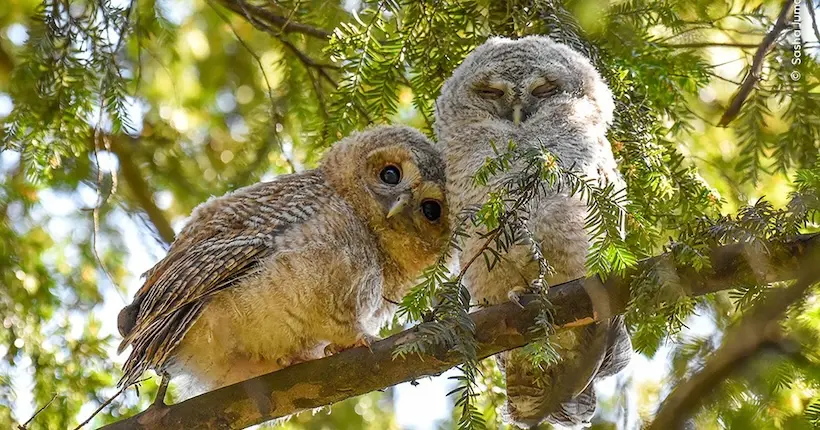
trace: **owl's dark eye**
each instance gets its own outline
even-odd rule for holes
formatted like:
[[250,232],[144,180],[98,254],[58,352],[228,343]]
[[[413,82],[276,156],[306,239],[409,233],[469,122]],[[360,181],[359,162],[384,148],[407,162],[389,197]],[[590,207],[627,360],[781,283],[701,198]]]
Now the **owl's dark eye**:
[[489,99],[499,99],[504,95],[504,91],[500,89],[489,87],[476,87],[475,90],[479,96]]
[[440,219],[442,210],[440,205],[438,202],[431,200],[427,200],[421,203],[421,209],[424,216],[430,221],[436,221]]
[[532,95],[541,98],[550,96],[556,93],[558,88],[554,83],[548,82],[539,86],[532,90]]
[[395,185],[399,183],[401,179],[401,172],[397,166],[389,165],[381,170],[380,174],[380,178],[385,184]]

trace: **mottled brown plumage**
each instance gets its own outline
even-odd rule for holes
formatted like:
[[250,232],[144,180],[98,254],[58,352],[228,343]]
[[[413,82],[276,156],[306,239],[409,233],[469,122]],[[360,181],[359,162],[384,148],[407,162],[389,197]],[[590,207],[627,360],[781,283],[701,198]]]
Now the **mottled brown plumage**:
[[119,350],[132,346],[121,383],[130,383],[148,369],[193,379],[192,392],[213,389],[304,360],[321,357],[325,351],[370,341],[395,309],[385,298],[400,299],[426,266],[434,262],[448,238],[447,206],[444,197],[444,164],[439,154],[419,132],[406,127],[378,127],[345,138],[328,151],[319,168],[243,188],[198,206],[166,256],[145,274],[145,283],[136,294],[134,301],[121,312],[117,323],[124,338]]

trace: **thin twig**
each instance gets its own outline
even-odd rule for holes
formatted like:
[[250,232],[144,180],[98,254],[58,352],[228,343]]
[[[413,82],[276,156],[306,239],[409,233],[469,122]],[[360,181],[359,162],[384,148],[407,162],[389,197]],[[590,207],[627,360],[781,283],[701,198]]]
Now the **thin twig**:
[[123,393],[127,389],[134,385],[141,383],[149,379],[150,378],[145,378],[134,382],[130,384],[125,385],[117,391],[114,395],[109,398],[104,402],[84,421],[74,428],[74,430],[78,430],[87,424],[107,406]]
[[743,81],[742,85],[734,96],[727,109],[719,121],[719,126],[725,127],[733,120],[737,117],[743,104],[760,79],[764,60],[769,51],[773,48],[782,31],[787,27],[787,19],[792,13],[794,4],[794,0],[787,0],[784,5],[778,17],[776,22],[759,46],[753,58],[752,64]]
[[811,18],[813,31],[817,40],[820,41],[820,29],[818,29],[818,24],[813,2],[813,0],[807,0],[808,6],[808,12]]
[[[211,1],[207,1],[208,4],[214,11],[229,27],[239,42],[255,60],[262,74],[266,87],[270,104],[271,114],[272,119],[278,119],[276,113],[276,105],[269,79],[266,71],[261,59],[239,35],[230,21],[225,15],[221,13]],[[276,144],[279,150],[289,167],[291,173],[295,173],[296,169],[295,164],[285,152],[284,147],[279,136],[274,127],[273,136]],[[268,144],[263,146],[267,148]],[[268,155],[267,152],[263,155]]]
[[97,201],[92,209],[92,216],[93,226],[91,247],[93,255],[99,266],[124,304],[128,303],[127,299],[119,288],[114,278],[105,265],[97,250],[100,223],[99,214],[108,197],[116,193],[117,183],[116,179],[117,175],[116,170],[111,172],[112,182],[112,186],[108,196],[103,196],[103,175],[99,161],[100,141],[104,141],[104,145],[107,151],[111,154],[110,140],[103,138],[99,127],[102,123],[103,117],[103,112],[102,105],[103,101],[101,96],[99,101],[100,105],[98,120],[94,127],[93,133],[94,137],[94,147],[93,151],[97,172],[96,184],[98,197]]
[[759,45],[755,44],[737,43],[705,42],[696,42],[692,43],[666,44],[662,46],[669,48],[677,49],[692,48],[724,47],[736,48],[749,49],[758,48]]
[[311,83],[314,88],[314,92],[316,96],[323,119],[326,125],[329,118],[329,116],[323,90],[321,84],[313,75],[308,69],[307,73],[310,79]]
[[[294,54],[297,58],[306,68],[316,70],[320,78],[323,79],[334,88],[338,88],[338,83],[330,75],[326,69],[336,70],[341,67],[331,64],[325,64],[317,62],[303,52],[279,32],[273,29],[269,24],[250,13],[251,6],[240,2],[237,9],[231,8],[230,9],[240,14],[249,22],[257,28],[270,34],[278,40],[290,51]],[[373,121],[368,112],[356,102],[353,107],[364,117],[368,124],[372,123]],[[313,81],[313,77],[308,71],[309,76]],[[322,97],[318,92],[316,97]],[[316,88],[315,82],[313,87]]]
[[[103,195],[103,181],[104,177],[101,168],[99,158],[100,145],[102,141],[106,150],[111,154],[110,141],[103,136],[100,129],[104,118],[104,95],[106,91],[107,80],[103,79],[101,83],[98,102],[99,110],[97,121],[93,129],[94,146],[93,151],[97,171],[96,180],[98,199],[92,210],[93,231],[92,236],[92,252],[98,264],[123,302],[127,304],[127,299],[119,289],[113,277],[102,260],[97,249],[100,222],[99,215],[100,211],[110,196],[116,193],[117,185],[117,170],[111,171],[112,187],[107,196]],[[125,20],[119,30],[119,38],[112,54],[112,61],[116,62],[116,56],[121,50],[126,39],[131,17],[134,10],[135,1],[130,1],[125,14]],[[108,27],[107,14],[103,13],[107,28]],[[117,72],[119,77],[122,78],[118,67]],[[99,6],[105,8],[104,4]]]
[[[260,18],[256,13],[257,8],[246,4],[241,1],[237,4],[232,3],[221,0],[229,9],[243,17],[256,28],[265,32],[271,35],[280,41],[306,66],[311,68],[322,69],[326,68],[337,69],[338,66],[327,64],[321,64],[316,62],[311,58],[305,54],[289,41],[278,31],[272,27],[270,23]],[[335,87],[337,83],[325,72],[324,78]]]
[[339,67],[335,65],[318,63],[305,54],[290,41],[283,37],[279,37],[278,40],[287,48],[306,66],[317,70],[321,78],[325,79],[330,84],[335,87],[338,86],[337,82],[329,75],[326,69],[339,69]]
[[[134,7],[137,1],[138,0],[131,0],[126,11],[125,16],[125,21],[121,27],[118,42],[113,53],[115,55],[120,51],[124,43],[129,27],[131,16],[135,9]],[[104,13],[103,16],[107,16]]]
[[[504,227],[518,210],[529,200],[528,196],[522,192],[509,210],[505,210],[504,214],[499,218],[498,227],[488,232],[484,235],[487,239],[464,265],[461,266],[461,269],[455,278],[459,288],[464,288],[463,283],[463,278],[469,269],[482,254],[490,248],[491,243],[495,241],[504,231]],[[441,303],[436,306],[432,310],[433,315],[438,313]],[[532,187],[535,181],[528,182],[526,189]],[[461,219],[460,225],[466,223],[467,217]],[[527,283],[525,278],[525,284]],[[466,310],[469,312],[469,308]]]
[[279,28],[281,33],[299,33],[322,39],[327,39],[331,36],[331,32],[320,28],[296,22],[291,19],[293,12],[287,17],[280,16],[268,10],[255,6],[246,3],[242,0],[218,0],[227,8],[237,13],[243,14],[243,10],[250,10],[254,16],[256,16]]
[[387,301],[389,303],[400,307],[401,303],[391,299],[384,295],[382,295],[383,300]]
[[27,430],[27,426],[42,412],[51,405],[57,396],[55,393],[50,400],[43,406],[36,411],[26,422],[21,425],[17,426],[18,430]]
[[301,5],[301,0],[296,2],[296,3],[285,18],[285,22],[281,26],[279,33],[280,37],[283,33],[284,34],[288,26],[292,21],[293,17],[295,16],[296,12]]
[[[267,156],[272,150],[274,146],[277,146],[289,167],[290,173],[294,173],[298,170],[289,156],[284,152],[282,144],[275,129],[276,125],[273,124],[271,132],[275,138],[271,139],[266,138],[264,142],[258,147],[253,157],[253,161],[236,174],[232,179],[232,183],[238,186],[243,186],[247,185],[252,176],[267,160]],[[271,117],[274,123],[281,123],[281,117],[274,112]]]

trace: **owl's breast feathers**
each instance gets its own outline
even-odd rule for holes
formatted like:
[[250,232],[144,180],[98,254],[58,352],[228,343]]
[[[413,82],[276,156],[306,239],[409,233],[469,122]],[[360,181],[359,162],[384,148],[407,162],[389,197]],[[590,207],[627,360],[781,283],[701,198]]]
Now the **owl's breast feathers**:
[[317,170],[298,174],[284,175],[273,181],[256,184],[208,201],[196,208],[187,224],[173,244],[167,256],[144,274],[145,282],[136,295],[133,303],[122,310],[117,321],[124,338],[119,347],[119,353],[131,344],[133,348],[124,366],[124,375],[119,385],[131,383],[144,371],[150,368],[161,369],[204,308],[211,296],[259,273],[262,261],[276,252],[278,247],[289,246],[284,242],[287,231],[310,220],[331,199],[338,199]]

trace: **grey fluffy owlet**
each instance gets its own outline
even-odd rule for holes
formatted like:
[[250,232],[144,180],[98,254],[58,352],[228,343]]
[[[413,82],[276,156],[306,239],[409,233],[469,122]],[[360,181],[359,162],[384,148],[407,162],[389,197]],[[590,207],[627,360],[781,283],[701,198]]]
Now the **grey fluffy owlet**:
[[[486,188],[476,186],[472,177],[485,160],[496,156],[489,142],[503,149],[511,139],[521,148],[546,146],[559,160],[562,167],[581,171],[586,177],[624,187],[605,134],[613,112],[612,94],[588,60],[577,52],[546,37],[531,36],[516,40],[493,37],[469,55],[446,82],[437,101],[435,129],[447,163],[448,199],[453,220],[464,207],[483,204],[488,198],[488,192],[502,182],[505,175],[513,175],[517,167],[492,179]],[[596,399],[592,382],[594,378],[615,374],[627,366],[632,346],[622,319],[617,317],[611,320],[557,333],[550,340],[563,359],[542,373],[535,369],[521,348],[496,356],[507,382],[507,402],[504,413],[505,421],[524,427],[534,426],[545,420],[567,426],[587,425],[595,412]],[[584,276],[590,237],[584,227],[588,209],[583,201],[564,192],[538,196],[530,202],[527,229],[541,246],[544,257],[555,270],[546,281],[552,285]],[[506,301],[510,292],[519,292],[538,277],[538,266],[527,244],[514,245],[492,271],[481,263],[471,265],[463,279],[475,302],[493,304]],[[474,230],[461,248],[462,265],[480,250],[485,241]],[[535,383],[539,376],[548,382],[540,386]]]
[[121,311],[117,324],[124,339],[119,350],[132,346],[120,384],[133,382],[147,369],[192,379],[194,391],[206,391],[278,369],[295,362],[322,357],[327,347],[340,349],[373,341],[379,329],[393,315],[394,307],[387,299],[400,300],[424,269],[435,261],[449,239],[444,168],[442,156],[422,134],[408,127],[376,127],[341,140],[330,149],[317,169],[283,176],[214,198],[197,207],[165,258],[146,273],[144,286],[136,293],[133,303]]

